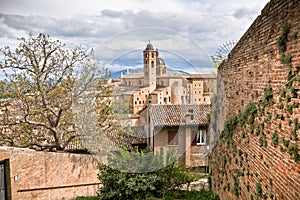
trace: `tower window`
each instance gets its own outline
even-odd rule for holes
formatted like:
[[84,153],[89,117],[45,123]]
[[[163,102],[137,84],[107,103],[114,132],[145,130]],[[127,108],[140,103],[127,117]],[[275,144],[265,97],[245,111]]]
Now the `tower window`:
[[148,58],[148,53],[145,53],[145,58]]
[[152,56],[153,59],[154,57],[154,53],[153,52],[151,56]]
[[151,62],[151,67],[154,68],[154,61]]

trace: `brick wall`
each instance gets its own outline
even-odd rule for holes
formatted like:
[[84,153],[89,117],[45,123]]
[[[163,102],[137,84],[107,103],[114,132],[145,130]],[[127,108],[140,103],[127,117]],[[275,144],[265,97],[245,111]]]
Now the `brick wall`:
[[97,177],[98,170],[97,163],[91,155],[83,154],[60,153],[46,152],[38,152],[33,150],[7,147],[0,147],[0,162],[5,160],[9,162],[10,186],[11,190],[10,194],[13,200],[40,199],[38,200],[46,199],[44,200],[53,199],[72,199],[78,196],[91,196],[97,193],[99,186],[99,181]]
[[[229,55],[228,60],[219,67],[219,74],[224,82],[226,101],[226,118],[231,126],[225,134],[218,141],[211,154],[210,165],[212,176],[212,190],[220,195],[221,199],[300,199],[300,141],[300,78],[299,74],[300,58],[300,0],[271,0],[237,44]],[[245,110],[248,104],[252,102],[252,110],[249,115]],[[279,40],[283,41],[279,46]]]

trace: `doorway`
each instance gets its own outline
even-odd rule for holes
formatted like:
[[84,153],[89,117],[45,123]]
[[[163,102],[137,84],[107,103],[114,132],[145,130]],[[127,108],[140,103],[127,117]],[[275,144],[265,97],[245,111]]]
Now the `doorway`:
[[7,186],[6,173],[6,168],[5,161],[1,161],[0,164],[0,200],[7,200],[8,198]]

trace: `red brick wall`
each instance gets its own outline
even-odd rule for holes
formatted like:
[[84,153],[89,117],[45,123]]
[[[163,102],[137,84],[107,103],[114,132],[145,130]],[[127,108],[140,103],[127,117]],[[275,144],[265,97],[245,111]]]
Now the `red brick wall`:
[[[253,125],[248,122],[241,126],[241,121],[239,121],[231,137],[224,137],[218,141],[211,154],[210,165],[212,176],[212,190],[220,195],[221,199],[259,199],[263,198],[272,199],[300,199],[300,161],[299,157],[300,141],[300,126],[296,124],[300,122],[300,76],[296,68],[300,65],[300,1],[292,0],[271,0],[237,44],[230,54],[227,61],[220,66],[219,71],[225,86],[226,102],[226,120],[231,119],[239,113],[244,111],[248,103],[253,103],[257,109]],[[287,39],[285,52],[279,49],[278,40],[282,35],[284,26],[290,27]],[[265,96],[267,88],[272,90],[272,98],[268,104],[264,105]],[[282,56],[292,56],[291,62],[281,63]],[[291,84],[287,84],[289,79]]]
[[[0,147],[0,161],[9,159],[9,163],[11,194],[13,200],[29,200],[36,199],[40,200],[57,199],[72,199],[78,196],[89,196],[96,195],[99,187],[99,181],[97,177],[98,170],[97,163],[91,155],[47,152],[39,152],[27,149],[14,148],[8,147]],[[15,176],[19,177],[17,181],[13,180]]]

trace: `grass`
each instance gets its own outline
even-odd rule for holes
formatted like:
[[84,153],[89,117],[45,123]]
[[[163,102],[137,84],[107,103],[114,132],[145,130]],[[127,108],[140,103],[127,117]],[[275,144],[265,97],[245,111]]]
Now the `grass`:
[[[198,191],[194,191],[176,190],[170,191],[160,200],[172,200],[176,199],[187,200],[219,200],[219,197],[215,194],[213,192],[202,189],[203,190]],[[98,196],[90,197],[83,197],[79,196],[81,197],[76,197],[75,200],[99,200],[99,198]],[[146,199],[149,200],[159,200],[161,199],[160,198],[150,197]]]

